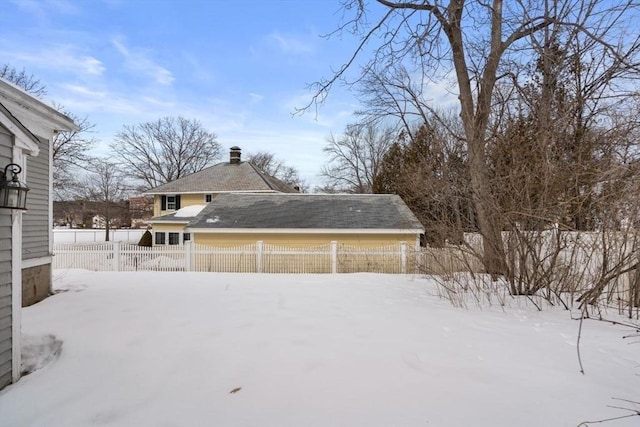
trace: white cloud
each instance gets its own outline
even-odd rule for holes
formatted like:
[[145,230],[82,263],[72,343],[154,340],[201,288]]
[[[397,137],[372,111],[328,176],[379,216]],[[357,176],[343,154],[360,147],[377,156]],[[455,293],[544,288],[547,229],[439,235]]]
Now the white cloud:
[[216,76],[210,69],[202,65],[201,61],[195,56],[187,52],[182,52],[185,62],[191,65],[191,73],[193,78],[199,81],[203,82],[210,83],[214,81]]
[[173,109],[175,107],[175,103],[171,101],[167,101],[153,96],[143,96],[142,95],[141,100],[151,106],[155,106],[157,108],[169,109]]
[[48,9],[55,11],[58,13],[62,13],[70,15],[77,15],[80,11],[76,4],[70,1],[66,0],[47,0],[43,3],[45,3]]
[[115,36],[111,41],[116,50],[125,58],[125,66],[131,70],[142,74],[150,78],[158,84],[168,86],[175,80],[171,72],[167,69],[156,63],[148,57],[148,54],[142,50],[132,50],[126,46],[125,41],[123,36]]
[[70,15],[75,15],[79,13],[78,7],[71,2],[66,0],[47,0],[43,1],[33,0],[12,0],[13,3],[22,9],[31,14],[40,20],[46,20],[52,12]]
[[88,87],[74,84],[63,84],[59,86],[67,92],[83,97],[97,99],[106,99],[107,93],[102,91],[97,91]]
[[123,56],[128,57],[130,56],[130,52],[121,40],[122,38],[121,36],[117,36],[112,39],[112,43],[114,46]]
[[437,81],[428,81],[424,87],[424,94],[425,98],[430,100],[430,103],[442,108],[454,107],[459,105],[458,101],[457,86],[456,82],[449,79],[450,80],[444,79]]
[[103,74],[106,68],[100,60],[92,56],[85,55],[81,55],[77,52],[79,48],[72,45],[42,45],[31,53],[26,53],[26,51],[16,52],[5,52],[6,56],[16,62],[31,64],[38,68],[53,69],[72,73],[76,75],[83,76],[91,75],[94,76]]
[[251,99],[250,104],[253,105],[260,103],[264,98],[264,96],[260,94],[254,93],[249,93],[250,101]]
[[105,68],[101,61],[93,57],[89,56],[85,56],[79,64],[80,64],[87,74],[94,75],[101,75],[105,70]]
[[281,51],[287,54],[306,54],[313,53],[314,50],[312,45],[303,41],[300,36],[283,34],[278,31],[275,31],[268,35],[268,39],[271,43],[276,45]]
[[318,105],[310,104],[312,100],[312,92],[304,91],[292,96],[283,103],[288,110],[290,114],[295,114],[300,120],[335,131],[341,131],[348,122],[355,120],[352,113],[360,108],[350,103],[340,102],[338,95],[334,96],[323,103]]

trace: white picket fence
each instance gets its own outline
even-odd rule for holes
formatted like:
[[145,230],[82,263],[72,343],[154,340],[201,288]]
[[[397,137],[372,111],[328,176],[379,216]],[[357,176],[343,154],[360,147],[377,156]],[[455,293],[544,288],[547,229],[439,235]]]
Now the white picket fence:
[[[106,237],[105,229],[76,229],[54,228],[53,231],[53,240],[54,244],[79,243],[104,242]],[[140,229],[112,229],[109,233],[110,241],[138,242],[146,230]]]
[[336,273],[369,272],[403,274],[430,271],[437,275],[442,269],[464,271],[469,267],[461,264],[458,257],[452,257],[449,250],[441,250],[437,254],[432,250],[415,251],[404,243],[382,247],[357,247],[336,242],[312,247],[286,247],[267,244],[260,241],[253,244],[234,247],[212,247],[189,243],[184,245],[145,247],[118,242],[54,245],[53,269],[85,269],[97,271],[185,271],[218,272],[283,273]]

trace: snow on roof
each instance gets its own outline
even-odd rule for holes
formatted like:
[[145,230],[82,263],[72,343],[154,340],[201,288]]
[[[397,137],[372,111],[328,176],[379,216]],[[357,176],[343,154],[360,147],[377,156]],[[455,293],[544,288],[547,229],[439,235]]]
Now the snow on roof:
[[205,207],[207,205],[192,205],[180,209],[178,210],[174,213],[174,217],[185,218],[194,217],[198,215]]

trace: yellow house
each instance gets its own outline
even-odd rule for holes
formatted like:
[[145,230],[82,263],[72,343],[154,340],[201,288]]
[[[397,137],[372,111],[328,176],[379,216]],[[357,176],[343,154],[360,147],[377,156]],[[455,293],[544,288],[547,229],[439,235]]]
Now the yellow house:
[[290,247],[310,247],[335,242],[348,245],[373,246],[397,245],[401,241],[417,249],[423,226],[398,195],[300,194],[296,189],[277,179],[266,174],[251,163],[241,161],[240,148],[231,147],[229,162],[220,163],[201,171],[155,188],[146,193],[154,196],[154,217],[149,221],[153,226],[153,245],[180,245],[189,241],[208,246],[229,247],[260,242]]
[[[217,164],[198,172],[154,188],[145,193],[154,197],[154,218],[150,221],[153,225],[154,235],[159,237],[153,240],[155,244],[180,244],[184,242],[184,225],[189,222],[171,215],[182,209],[194,206],[202,206],[211,202],[217,194],[234,192],[232,193],[296,193],[297,189],[267,174],[252,164],[241,160],[241,149],[237,147],[231,147],[229,161]],[[154,220],[160,217],[164,218],[159,222]]]
[[419,248],[419,237],[424,231],[422,225],[398,195],[382,194],[366,195],[352,194],[271,193],[219,193],[214,195],[208,204],[192,205],[152,219],[155,245],[175,245],[191,240],[198,244],[210,246],[233,246],[260,242],[290,247],[306,247],[326,244],[333,241],[343,244],[362,246],[396,245],[400,242],[406,242],[410,247]]

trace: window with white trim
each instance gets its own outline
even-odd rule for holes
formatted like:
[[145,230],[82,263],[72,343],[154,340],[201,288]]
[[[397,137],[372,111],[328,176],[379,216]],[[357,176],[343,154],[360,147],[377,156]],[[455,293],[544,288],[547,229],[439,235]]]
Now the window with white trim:
[[173,196],[161,195],[161,211],[170,211],[179,210],[181,207],[180,199],[181,199],[180,195],[171,195]]
[[179,245],[180,243],[180,233],[176,232],[169,232],[168,235],[169,235],[168,242],[169,245]]
[[176,208],[176,197],[174,196],[167,196],[167,210],[175,210]]
[[164,245],[165,243],[165,233],[163,232],[155,232],[155,244],[158,245]]

